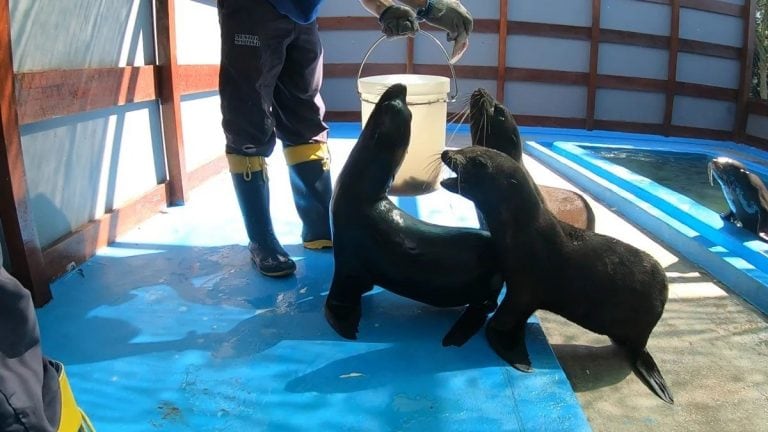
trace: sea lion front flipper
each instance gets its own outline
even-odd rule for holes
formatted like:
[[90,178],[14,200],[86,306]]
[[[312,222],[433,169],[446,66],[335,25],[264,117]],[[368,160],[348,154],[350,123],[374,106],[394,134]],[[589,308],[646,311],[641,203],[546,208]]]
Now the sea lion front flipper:
[[488,308],[483,305],[469,305],[444,337],[442,341],[442,346],[461,346],[465,343],[475,334],[481,329],[487,320]]
[[523,325],[518,327],[511,331],[506,331],[498,329],[491,325],[486,326],[486,337],[493,350],[504,360],[516,369],[527,373],[533,370],[525,341],[525,321]]
[[324,306],[324,314],[327,321],[332,328],[341,336],[347,339],[357,339],[358,328],[361,317],[361,300],[362,294],[371,290],[373,285],[367,278],[359,276],[347,275],[338,272],[334,274],[330,290]]

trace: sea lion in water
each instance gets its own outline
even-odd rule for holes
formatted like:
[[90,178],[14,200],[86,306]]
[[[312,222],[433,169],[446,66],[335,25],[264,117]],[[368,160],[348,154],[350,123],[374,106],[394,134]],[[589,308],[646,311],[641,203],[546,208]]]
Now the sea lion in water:
[[495,310],[502,285],[498,262],[489,233],[478,229],[442,226],[421,221],[398,208],[387,196],[387,192],[405,156],[410,138],[411,113],[406,103],[406,86],[395,83],[383,93],[374,108],[357,142],[337,178],[331,204],[333,250],[335,265],[331,287],[324,307],[326,319],[338,334],[349,339],[356,339],[361,313],[361,296],[376,285],[402,296],[437,307],[466,307],[465,311],[443,340],[443,345],[459,346],[482,328],[489,313]]
[[768,241],[768,190],[760,178],[746,169],[744,165],[737,161],[726,157],[718,157],[709,162],[708,169],[710,184],[713,184],[713,178],[717,180],[722,190],[729,207],[729,211],[721,215],[723,219],[747,230],[757,235],[764,241]]
[[[486,91],[482,88],[477,88],[470,97],[470,128],[472,145],[491,148],[506,154],[523,165],[523,159],[522,142],[517,125],[511,112]],[[588,201],[580,194],[570,190],[549,186],[537,185],[544,202],[548,209],[559,219],[577,227],[593,231],[595,227],[595,215]],[[487,229],[480,213],[478,215],[482,229]]]
[[497,251],[507,288],[504,298],[486,326],[486,335],[491,346],[503,359],[519,370],[529,371],[531,366],[524,338],[525,325],[529,317],[538,309],[551,311],[591,331],[609,336],[612,341],[625,349],[640,377],[664,402],[673,403],[672,395],[646,346],[649,336],[662,315],[668,296],[668,287],[665,272],[658,262],[646,252],[611,237],[575,227],[557,220],[544,205],[527,170],[515,160],[496,150],[475,146],[457,150],[445,150],[440,159],[458,176],[442,180],[442,187],[472,200],[485,217]]

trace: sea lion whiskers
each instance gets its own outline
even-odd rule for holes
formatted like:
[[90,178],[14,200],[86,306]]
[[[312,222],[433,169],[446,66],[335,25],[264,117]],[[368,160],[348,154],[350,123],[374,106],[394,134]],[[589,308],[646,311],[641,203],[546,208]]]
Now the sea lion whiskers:
[[427,156],[427,161],[424,167],[425,170],[428,174],[428,178],[434,178],[438,176],[442,172],[444,168],[440,156],[441,151]]
[[459,118],[453,131],[447,141],[447,145],[448,144],[452,143],[455,136],[459,129],[460,125],[464,123],[465,119],[469,116],[469,105],[466,108],[454,114],[450,120],[448,124],[453,124],[456,119]]

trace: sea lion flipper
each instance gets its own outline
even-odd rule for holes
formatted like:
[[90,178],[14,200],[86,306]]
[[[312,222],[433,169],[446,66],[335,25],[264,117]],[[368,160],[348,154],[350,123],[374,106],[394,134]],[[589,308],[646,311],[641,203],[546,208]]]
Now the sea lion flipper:
[[756,233],[761,240],[768,242],[768,214],[762,211],[758,213],[757,233]]
[[372,289],[373,285],[364,278],[348,275],[344,276],[341,272],[336,272],[334,276],[324,308],[324,314],[327,321],[332,328],[341,336],[347,339],[357,339],[358,326],[361,318],[361,300],[362,294]]
[[327,321],[332,328],[343,338],[352,340],[357,339],[358,328],[361,317],[361,310],[360,306],[351,306],[327,301],[324,308],[324,314]]
[[483,306],[469,305],[444,337],[442,341],[442,346],[461,346],[465,343],[482,328],[486,321],[488,312],[487,308]]
[[486,337],[490,345],[497,354],[505,361],[515,368],[523,372],[531,372],[533,370],[525,341],[525,324],[511,331],[500,330],[490,325],[486,326]]
[[727,222],[735,223],[736,222],[735,217],[733,210],[728,210],[730,211],[720,214],[721,219],[722,219]]
[[673,404],[674,402],[672,394],[663,377],[658,367],[649,352],[644,348],[636,360],[634,365],[641,378],[656,395],[669,404]]

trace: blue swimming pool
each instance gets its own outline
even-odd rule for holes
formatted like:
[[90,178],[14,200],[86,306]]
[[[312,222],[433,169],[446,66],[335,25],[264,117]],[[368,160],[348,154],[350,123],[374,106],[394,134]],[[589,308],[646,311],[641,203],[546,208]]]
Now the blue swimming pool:
[[[740,161],[763,178],[768,177],[764,164],[768,157],[765,152],[732,142],[671,138],[634,134],[564,130],[553,136],[551,129],[521,128],[526,153],[543,163],[678,253],[700,266],[727,287],[763,312],[768,314],[768,244],[759,240],[755,235],[722,220],[719,215],[725,209],[718,186],[709,186],[706,171],[706,160],[718,156],[727,156]],[[626,154],[633,154],[633,160],[628,164]],[[642,155],[654,157],[643,162]],[[702,173],[695,166],[702,163]]]

